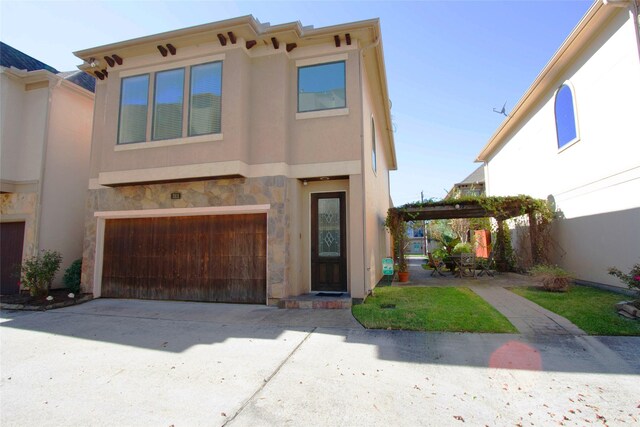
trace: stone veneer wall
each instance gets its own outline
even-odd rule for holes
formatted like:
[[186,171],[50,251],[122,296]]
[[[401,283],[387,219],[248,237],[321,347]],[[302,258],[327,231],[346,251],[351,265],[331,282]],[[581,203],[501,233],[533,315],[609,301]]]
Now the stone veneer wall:
[[[37,193],[32,192],[26,193],[8,193],[0,194],[0,213],[3,222],[20,221],[25,221],[25,231],[24,242],[23,259],[36,254],[38,249],[36,243],[36,217]],[[58,248],[45,248],[51,250],[55,250]]]
[[[85,292],[92,292],[96,247],[96,230],[97,220],[93,214],[98,211],[111,211],[200,207],[269,204],[267,228],[267,249],[268,253],[267,268],[267,297],[271,305],[287,294],[289,235],[288,231],[289,223],[287,204],[287,179],[283,176],[270,177],[226,179],[164,184],[137,185],[89,190],[85,223],[86,228],[83,252],[82,277],[82,285]],[[171,200],[171,192],[181,192],[181,199]]]

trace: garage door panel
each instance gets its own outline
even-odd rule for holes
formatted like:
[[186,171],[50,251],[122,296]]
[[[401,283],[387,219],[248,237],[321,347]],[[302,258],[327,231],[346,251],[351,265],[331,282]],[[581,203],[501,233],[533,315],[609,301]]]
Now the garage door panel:
[[235,215],[107,220],[105,228],[102,291],[103,296],[110,297],[256,303],[266,303],[266,214],[253,214],[249,215]]

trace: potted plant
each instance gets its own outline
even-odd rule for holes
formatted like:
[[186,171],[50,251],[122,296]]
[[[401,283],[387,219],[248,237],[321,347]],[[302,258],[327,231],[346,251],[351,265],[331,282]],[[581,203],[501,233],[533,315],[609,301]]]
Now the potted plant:
[[397,266],[398,272],[398,278],[400,282],[407,282],[409,281],[409,277],[408,266],[406,259],[403,254],[403,256],[399,259]]
[[555,265],[536,265],[529,270],[530,274],[539,279],[542,283],[543,289],[553,292],[565,292],[569,290],[569,285],[573,282],[574,278],[572,274]]

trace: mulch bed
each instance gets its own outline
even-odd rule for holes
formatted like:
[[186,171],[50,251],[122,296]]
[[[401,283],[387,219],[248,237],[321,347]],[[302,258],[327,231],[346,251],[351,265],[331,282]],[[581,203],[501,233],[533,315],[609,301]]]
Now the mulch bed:
[[69,289],[51,289],[48,294],[54,299],[50,301],[43,297],[33,297],[27,292],[23,292],[13,295],[0,295],[0,307],[3,309],[26,310],[39,310],[41,311],[69,306],[88,301],[93,298],[91,294],[75,294],[74,298],[69,298]]

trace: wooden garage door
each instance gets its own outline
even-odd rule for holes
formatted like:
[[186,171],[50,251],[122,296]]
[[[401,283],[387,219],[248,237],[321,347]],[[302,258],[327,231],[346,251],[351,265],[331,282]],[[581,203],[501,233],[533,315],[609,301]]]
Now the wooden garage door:
[[0,223],[0,294],[5,295],[15,294],[19,293],[19,283],[20,265],[22,261],[24,237],[25,222],[12,222],[10,223]]
[[160,299],[241,303],[266,303],[266,214],[247,214],[243,215],[226,215],[156,218],[115,219],[106,221],[103,256],[102,295],[106,297],[146,299]]

